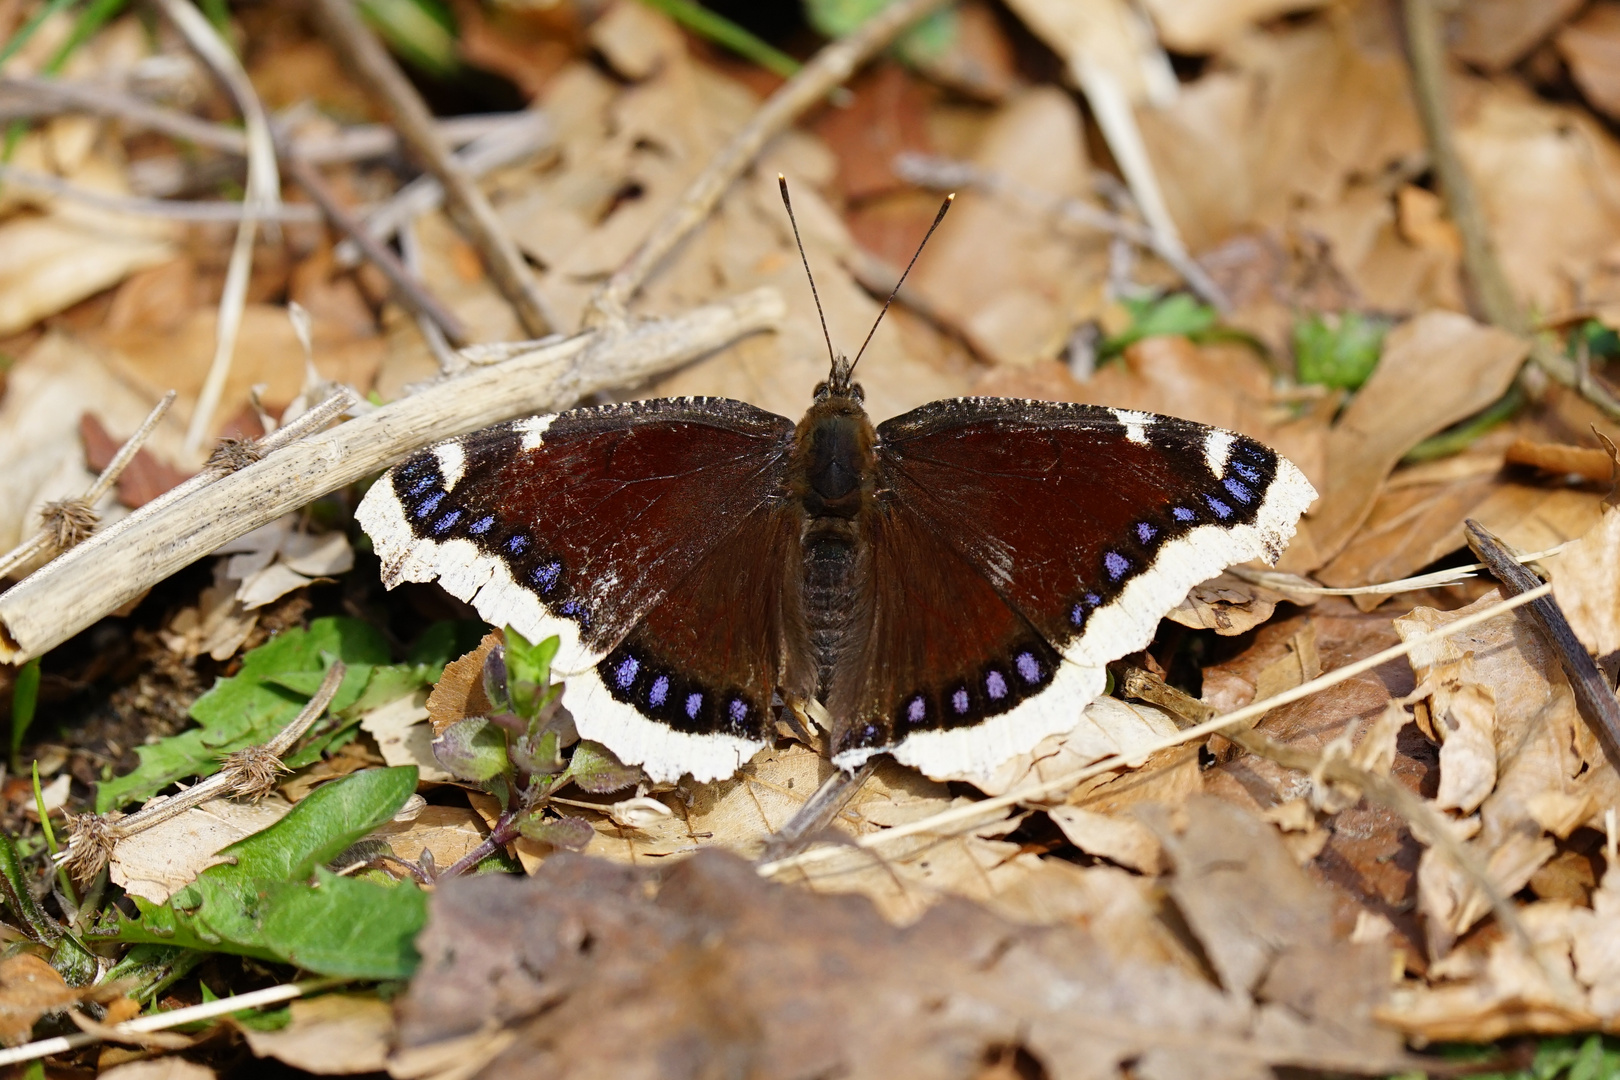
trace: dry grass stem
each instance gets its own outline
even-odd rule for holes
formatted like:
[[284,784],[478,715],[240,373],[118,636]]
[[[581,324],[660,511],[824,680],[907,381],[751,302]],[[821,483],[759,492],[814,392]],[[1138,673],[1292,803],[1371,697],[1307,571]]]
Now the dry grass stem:
[[[1484,563],[1474,563],[1388,582],[1356,587],[1335,588],[1322,586],[1296,575],[1238,565],[1228,568],[1228,573],[1253,584],[1283,592],[1320,596],[1390,595],[1411,591],[1453,585],[1472,578],[1488,568]],[[1521,564],[1539,561],[1556,556],[1576,541],[1567,541],[1551,548],[1527,554],[1516,553],[1512,557]]]
[[[545,113],[536,110],[513,114],[507,123],[480,136],[454,154],[455,158],[472,177],[479,178],[493,171],[516,163],[549,146],[554,138],[553,127]],[[444,198],[444,187],[431,175],[421,175],[406,184],[391,197],[366,214],[363,224],[367,235],[384,244],[414,218],[442,206]],[[334,259],[338,266],[353,266],[362,257],[357,241],[345,239],[334,248]]]
[[651,274],[706,219],[730,185],[743,174],[767,142],[850,77],[859,66],[889,44],[906,28],[943,5],[945,0],[896,0],[847,36],[824,47],[761,105],[746,125],[719,150],[684,192],[680,200],[655,226],[630,259],[606,282],[593,299],[585,317],[587,327],[618,323],[628,319],[628,305]]
[[173,796],[153,801],[140,810],[125,816],[86,814],[72,818],[68,841],[54,859],[79,882],[91,881],[107,863],[115,844],[216,798],[245,798],[256,801],[272,791],[278,776],[287,771],[281,760],[323,713],[338,691],[347,670],[342,661],[333,661],[317,690],[297,716],[269,742],[259,746],[245,748],[227,755],[221,771]]
[[284,166],[295,181],[321,209],[333,226],[346,235],[389,280],[394,287],[396,300],[416,317],[431,321],[454,345],[467,343],[468,333],[460,319],[435,297],[423,282],[409,271],[385,244],[376,239],[362,222],[343,206],[314,166],[284,152],[282,156]]
[[123,445],[82,496],[48,503],[43,510],[44,529],[0,558],[0,578],[47,552],[62,553],[78,546],[89,538],[100,518],[93,507],[114,485],[176,399],[176,392],[171,390],[154,407],[137,430]]
[[[240,223],[247,212],[243,204],[216,200],[192,201],[113,195],[78,186],[50,175],[10,165],[0,164],[0,182],[26,190],[36,191],[110,212],[194,223]],[[283,223],[314,223],[323,219],[319,208],[305,205],[280,205],[256,214],[260,221]]]
[[273,141],[265,110],[237,56],[212,25],[188,0],[156,0],[157,5],[197,54],[229,90],[243,116],[248,144],[248,171],[242,217],[229,261],[219,307],[215,352],[188,426],[184,446],[187,457],[197,455],[210,430],[229,372],[245,307],[260,214],[275,210],[281,202]]
[[[1128,767],[1155,752],[1196,741],[1258,717],[1281,706],[1305,698],[1410,653],[1416,647],[1452,635],[1550,594],[1550,584],[1505,600],[1433,631],[1420,635],[1271,697],[1180,731],[1177,735],[1138,745],[1129,755],[1115,754],[1067,774],[1023,787],[1002,795],[953,808],[919,820],[862,836],[853,841],[859,848],[875,848],[896,840],[920,834],[949,835],[1020,804],[1042,801],[1096,775]],[[821,847],[791,857],[758,865],[759,874],[773,876],[785,870],[824,860],[843,850],[838,847]]]
[[360,18],[350,0],[314,0],[312,8],[322,32],[346,63],[348,71],[383,102],[407,146],[443,187],[448,206],[480,255],[493,282],[513,308],[527,332],[538,337],[561,326],[541,294],[528,267],[511,236],[467,170],[452,155],[435,126],[428,108],[387,50]]
[[[291,1000],[341,984],[344,980],[318,979],[298,983],[284,984],[141,1017],[103,1029],[109,1034],[137,1036]],[[0,1067],[18,1064],[72,1051],[99,1042],[102,1035],[82,1032],[39,1040],[14,1047],[0,1048]]]
[[1024,185],[1004,174],[962,160],[906,152],[895,159],[895,174],[912,183],[940,190],[971,188],[1007,199],[1033,213],[1048,217],[1059,223],[1105,232],[1155,253],[1180,274],[1189,289],[1219,311],[1230,311],[1231,303],[1217,284],[1175,238],[1078,199],[1058,198]]
[[331,430],[282,445],[275,434],[265,439],[281,448],[238,472],[214,476],[150,513],[131,518],[0,594],[0,662],[16,663],[42,653],[223,544],[339,488],[363,478],[428,445],[511,417],[559,409],[599,390],[630,385],[705,355],[743,336],[775,327],[785,315],[782,299],[774,289],[759,289],[725,302],[700,307],[674,318],[640,321],[621,333],[587,332],[496,365],[475,367],[424,392],[377,408]]

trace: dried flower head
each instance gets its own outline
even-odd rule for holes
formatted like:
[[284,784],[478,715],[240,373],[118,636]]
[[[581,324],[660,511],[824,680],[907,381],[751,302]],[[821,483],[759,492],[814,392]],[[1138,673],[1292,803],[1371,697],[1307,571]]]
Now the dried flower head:
[[222,775],[229,777],[230,791],[231,796],[259,800],[273,791],[280,775],[291,771],[274,751],[265,746],[252,746],[233,752],[225,757]]
[[208,459],[206,467],[210,469],[217,469],[234,472],[253,464],[262,459],[262,454],[253,440],[226,437],[220,440]]
[[100,520],[100,515],[80,498],[67,498],[46,503],[41,512],[43,524],[57,552],[69,550],[89,537]]

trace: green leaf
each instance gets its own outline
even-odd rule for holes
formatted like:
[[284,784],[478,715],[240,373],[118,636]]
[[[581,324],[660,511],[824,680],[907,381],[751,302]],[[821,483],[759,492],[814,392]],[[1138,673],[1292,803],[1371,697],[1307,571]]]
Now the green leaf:
[[450,725],[433,740],[431,745],[435,757],[444,768],[459,779],[481,783],[502,775],[511,767],[507,752],[505,733],[484,716],[466,718]]
[[560,755],[560,742],[558,732],[546,729],[531,736],[526,734],[512,741],[509,749],[511,760],[516,767],[533,775],[550,775],[561,771],[564,764]]
[[[959,23],[955,11],[948,9],[933,14],[910,27],[896,40],[894,51],[903,61],[915,65],[939,58],[955,43],[959,33]],[[887,6],[893,0],[805,0],[806,19],[816,31],[828,37],[839,38],[849,35]]]
[[1150,337],[1165,336],[1183,336],[1195,339],[1211,331],[1218,321],[1218,314],[1213,308],[1200,303],[1191,294],[1175,293],[1165,297],[1150,299],[1126,299],[1121,301],[1131,316],[1132,324],[1119,334],[1104,341],[1100,347],[1100,354],[1105,357],[1116,355],[1137,342]]
[[1380,358],[1383,341],[1389,327],[1385,320],[1365,317],[1354,311],[1340,314],[1310,315],[1297,320],[1293,329],[1293,345],[1296,361],[1296,373],[1300,382],[1353,390],[1359,388],[1371,374]]
[[10,762],[13,774],[21,773],[20,748],[35,715],[40,677],[40,659],[36,657],[25,664],[18,670],[13,688],[11,701]]
[[569,763],[569,777],[582,789],[588,792],[600,794],[624,789],[638,783],[644,776],[638,767],[624,765],[605,745],[587,740],[580,740]]
[[236,954],[293,964],[323,975],[370,979],[408,977],[418,961],[412,943],[425,918],[425,896],[410,882],[389,885],[340,877],[325,870],[323,865],[391,817],[415,790],[418,772],[412,767],[365,770],[317,789],[273,826],[223,849],[230,863],[211,867],[161,906],[136,898],[140,918],[120,921],[109,937],[122,942],[145,942]]
[[552,661],[561,643],[555,635],[536,644],[531,643],[511,627],[505,629],[506,642],[503,651],[507,674],[507,689],[514,713],[526,719],[532,719],[555,694],[550,684]]
[[519,831],[524,837],[534,841],[546,843],[556,848],[573,851],[583,851],[594,836],[594,830],[588,821],[574,817],[562,817],[554,819],[544,819],[529,816],[519,823]]
[[456,27],[448,9],[434,0],[360,0],[359,8],[366,21],[383,37],[394,51],[414,66],[441,78],[453,75],[459,66],[456,48]]
[[[176,780],[215,773],[224,754],[269,740],[297,715],[320,681],[334,656],[350,667],[331,709],[336,714],[366,698],[375,669],[389,664],[387,638],[365,622],[348,618],[324,618],[313,621],[307,630],[292,628],[244,656],[242,667],[234,677],[221,679],[194,703],[189,713],[201,726],[136,750],[141,762],[133,772],[98,785],[97,810],[102,813],[150,797]],[[353,714],[319,722],[298,750],[285,759],[295,769],[318,758],[327,745],[359,719]]]

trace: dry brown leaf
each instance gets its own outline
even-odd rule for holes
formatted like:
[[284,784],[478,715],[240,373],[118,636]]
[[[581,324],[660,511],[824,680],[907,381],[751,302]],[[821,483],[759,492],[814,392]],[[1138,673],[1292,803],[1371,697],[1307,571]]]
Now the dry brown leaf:
[[1222,636],[1238,636],[1268,621],[1272,616],[1278,603],[1288,598],[1281,593],[1246,581],[1228,572],[1224,572],[1219,576],[1194,587],[1179,605],[1166,614],[1165,618],[1193,629],[1210,629]]
[[488,653],[505,639],[503,632],[498,629],[489,632],[472,651],[446,664],[440,678],[427,698],[425,707],[431,720],[433,735],[438,735],[448,726],[467,717],[488,714],[493,707],[484,692],[482,675]]
[[[134,432],[156,401],[130,389],[110,372],[96,353],[68,335],[52,332],[41,338],[7,373],[6,395],[0,406],[0,549],[9,549],[22,539],[25,531],[37,528],[37,509],[45,500],[82,495],[95,477],[87,467],[78,427],[80,416],[91,410],[115,430]],[[165,454],[179,446],[178,428],[166,419],[150,443]],[[115,519],[120,514],[107,512],[103,520]]]
[[468,807],[429,804],[408,822],[389,821],[368,836],[386,842],[400,859],[418,863],[424,849],[431,851],[435,866],[441,869],[451,866],[479,845],[489,833],[484,817]]
[[128,1062],[99,1072],[100,1080],[214,1080],[216,1073],[210,1068],[174,1055],[170,1055],[150,1060]]
[[1320,497],[1309,517],[1318,555],[1323,561],[1339,552],[1371,513],[1381,485],[1404,454],[1419,441],[1486,407],[1506,391],[1528,351],[1528,343],[1510,333],[1476,323],[1461,314],[1435,311],[1410,320],[1389,333],[1378,367],[1330,431],[1327,447],[1327,473]]
[[[1075,925],[1024,929],[959,900],[940,905],[910,928],[894,928],[861,899],[816,896],[763,883],[746,863],[708,852],[658,875],[573,856],[557,857],[529,882],[491,876],[449,882],[433,895],[428,926],[419,940],[424,963],[400,1007],[400,1044],[394,1070],[440,1045],[459,1050],[468,1076],[680,1075],[692,1061],[724,1061],[737,1072],[762,1077],[808,1075],[955,1077],[999,1047],[1019,1047],[1046,1075],[1111,1076],[1128,1059],[1137,1075],[1194,1079],[1264,1075],[1266,1063],[1316,1064],[1331,1061],[1368,1071],[1395,1068],[1399,1042],[1362,1019],[1377,999],[1355,999],[1364,982],[1343,977],[1336,988],[1319,988],[1320,979],[1339,974],[1323,963],[1314,939],[1295,952],[1291,925],[1280,923],[1287,939],[1271,947],[1285,958],[1266,987],[1281,1004],[1254,1004],[1176,965],[1117,960],[1096,937]],[[1359,954],[1336,953],[1360,970]],[[1244,866],[1231,865],[1225,880],[1244,874]],[[1316,961],[1315,983],[1302,970]],[[1333,1011],[1319,1010],[1309,988]]]
[[1581,7],[1581,0],[1471,0],[1455,10],[1448,43],[1452,54],[1463,61],[1492,73],[1503,71],[1516,63]]
[[[1454,649],[1442,649],[1428,655],[1421,669],[1422,686],[1431,690],[1427,700],[1430,725],[1441,741],[1439,758],[1440,784],[1434,800],[1438,809],[1457,810],[1465,815],[1473,812],[1496,785],[1495,702],[1491,688],[1478,681],[1472,657]],[[1407,637],[1402,619],[1394,625]]]
[[84,992],[67,986],[60,974],[43,959],[30,953],[21,953],[0,961],[0,1041],[9,1046],[25,1041],[36,1021],[47,1013],[59,1011],[81,1000]]
[[214,799],[116,843],[109,865],[111,880],[131,894],[162,905],[175,891],[192,882],[205,869],[219,862],[218,852],[234,842],[258,832],[280,820],[291,808],[289,803],[272,796],[257,803],[244,803],[223,799]]
[[1157,875],[1167,868],[1161,845],[1150,829],[1132,818],[1105,814],[1073,806],[1046,807],[1045,813],[1059,828],[1067,839],[1083,852],[1149,875]]
[[[40,199],[49,210],[44,214],[14,216],[0,224],[0,335],[9,335],[117,283],[136,271],[172,260],[175,254],[172,241],[177,232],[174,223],[146,216],[121,214],[70,200]],[[116,196],[129,194],[121,167],[98,157],[90,157],[64,177],[76,186]],[[49,170],[37,138],[26,141],[12,163],[38,173]]]
[[1586,480],[1607,485],[1613,481],[1614,462],[1604,449],[1533,441],[1521,438],[1509,445],[1504,453],[1504,464],[1526,466],[1559,476],[1578,476]]
[[[1612,119],[1620,115],[1620,4],[1599,2],[1590,5],[1577,20],[1559,30],[1555,40],[1557,49],[1588,102]],[[1579,0],[1556,0],[1557,6],[1573,10],[1579,7]],[[1518,6],[1498,0],[1498,7]]]
[[[1588,799],[1593,812],[1584,824],[1602,828],[1601,808],[1620,804],[1620,780],[1606,763],[1602,748],[1580,717],[1563,671],[1548,647],[1525,621],[1509,615],[1417,649],[1410,658],[1414,671],[1424,678],[1449,657],[1472,654],[1475,677],[1495,698],[1496,785],[1479,808],[1478,836],[1468,842],[1502,892],[1515,893],[1556,850],[1555,842],[1544,834],[1538,817],[1547,811],[1547,792]],[[1489,904],[1470,881],[1433,848],[1424,854],[1418,899],[1426,912],[1431,955],[1444,956],[1457,936],[1488,912]],[[1494,590],[1474,604],[1450,613],[1420,607],[1397,622],[1404,635],[1440,627],[1499,599]]]
[[320,1075],[344,1075],[381,1071],[387,1068],[387,1058],[394,1032],[393,1009],[388,1003],[371,996],[329,994],[290,1003],[290,1022],[280,1030],[264,1031],[244,1027],[241,1033],[257,1058],[272,1057],[303,1071]]
[[[432,741],[435,736],[435,726],[430,720],[430,712],[421,693],[400,699],[367,713],[360,722],[360,727],[374,738],[384,761],[389,766],[412,765],[418,768],[420,780],[439,783],[451,781],[453,777],[438,762],[432,751]],[[479,657],[479,669],[482,665],[482,653]]]
[[[1059,355],[1075,321],[1073,315],[1084,293],[1094,288],[1106,239],[1070,237],[1024,208],[998,196],[970,191],[962,194],[909,280],[935,310],[946,312],[977,350],[994,363],[1024,365]],[[1080,115],[1073,99],[1053,87],[1024,91],[996,114],[981,139],[974,161],[1048,197],[1075,198],[1087,196],[1089,170]]]
[[1152,17],[1164,44],[1177,52],[1196,54],[1216,52],[1254,25],[1284,15],[1323,6],[1325,0],[1189,0],[1145,0],[1144,6]]
[[1589,280],[1620,239],[1620,190],[1613,181],[1620,168],[1620,148],[1604,127],[1582,110],[1543,102],[1506,79],[1480,87],[1482,98],[1473,117],[1457,125],[1457,148],[1475,184],[1503,269],[1523,303],[1543,311],[1565,311],[1576,304],[1608,301],[1614,285],[1598,289]]
[[[1148,704],[1122,701],[1112,697],[1100,697],[1086,706],[1073,730],[1046,738],[1029,751],[1008,759],[988,777],[946,776],[941,779],[969,781],[988,795],[999,795],[1028,784],[1041,782],[1071,773],[1105,757],[1140,752],[1139,748],[1175,734],[1178,728],[1167,712]],[[1130,764],[1140,766],[1146,759],[1146,753]]]
[[1554,586],[1554,596],[1580,641],[1593,655],[1604,656],[1620,648],[1620,508],[1607,506],[1597,524],[1556,557],[1548,560],[1549,576]]

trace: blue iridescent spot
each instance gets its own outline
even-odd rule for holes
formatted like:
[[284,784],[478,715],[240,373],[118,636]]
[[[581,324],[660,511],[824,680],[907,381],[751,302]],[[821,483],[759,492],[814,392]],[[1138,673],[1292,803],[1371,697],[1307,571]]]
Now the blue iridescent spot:
[[639,661],[633,656],[626,656],[614,673],[615,682],[619,689],[626,690],[632,685],[639,671]]
[[998,701],[1006,697],[1008,690],[1004,676],[999,671],[990,671],[986,676],[986,692],[992,700]]
[[462,516],[463,512],[459,507],[451,510],[439,518],[433,525],[433,532],[440,535],[453,527]]
[[543,592],[550,592],[554,587],[560,576],[561,568],[561,563],[554,560],[536,568],[531,575],[535,583],[540,586]]
[[1206,501],[1219,518],[1225,519],[1231,516],[1233,512],[1229,506],[1213,495],[1205,495]]
[[907,707],[907,719],[913,723],[920,723],[926,718],[926,700],[919,694],[910,700]]
[[1126,558],[1115,552],[1110,551],[1105,553],[1104,560],[1105,568],[1111,580],[1118,581],[1129,571],[1130,563]]
[[1077,603],[1073,608],[1071,612],[1071,621],[1074,626],[1078,627],[1084,624],[1086,617],[1086,607],[1082,604]]
[[650,705],[654,707],[662,707],[667,699],[670,683],[668,677],[660,675],[653,682],[649,690],[648,699]]
[[526,536],[519,534],[511,537],[507,542],[506,547],[509,553],[513,555],[519,555],[526,550],[529,544],[529,540]]
[[487,515],[478,519],[469,527],[469,531],[475,535],[482,535],[488,532],[493,526],[495,519],[493,515]]
[[1089,607],[1096,607],[1101,603],[1101,599],[1098,594],[1088,593],[1083,598],[1085,604]]
[[703,698],[701,693],[693,692],[688,695],[685,704],[685,712],[689,719],[695,719],[702,705]]
[[1142,522],[1137,525],[1137,534],[1140,542],[1145,544],[1151,541],[1157,535],[1157,529],[1147,522]]
[[445,496],[445,492],[437,491],[422,501],[418,506],[416,512],[416,517],[424,519],[433,513]]
[[579,602],[570,599],[557,610],[561,616],[577,619],[581,626],[588,626],[590,622],[589,613]]
[[408,492],[407,497],[412,498],[419,496],[436,484],[437,477],[429,475],[417,481]]
[[1247,504],[1253,500],[1253,494],[1250,489],[1234,478],[1228,477],[1223,481],[1223,485],[1240,503]]
[[1259,471],[1249,464],[1237,461],[1231,461],[1228,466],[1245,479],[1253,483],[1258,483],[1260,479],[1260,475]]
[[1037,683],[1041,681],[1041,662],[1035,658],[1035,653],[1022,652],[1013,658],[1013,667],[1018,668],[1018,677],[1029,683]]
[[728,711],[730,718],[734,724],[740,724],[744,722],[748,714],[748,704],[740,698],[732,698],[728,705]]
[[1191,509],[1177,506],[1172,509],[1172,514],[1178,521],[1185,522],[1193,520],[1196,515]]
[[966,689],[958,689],[952,695],[950,700],[953,708],[958,714],[966,714],[970,706],[970,700]]

